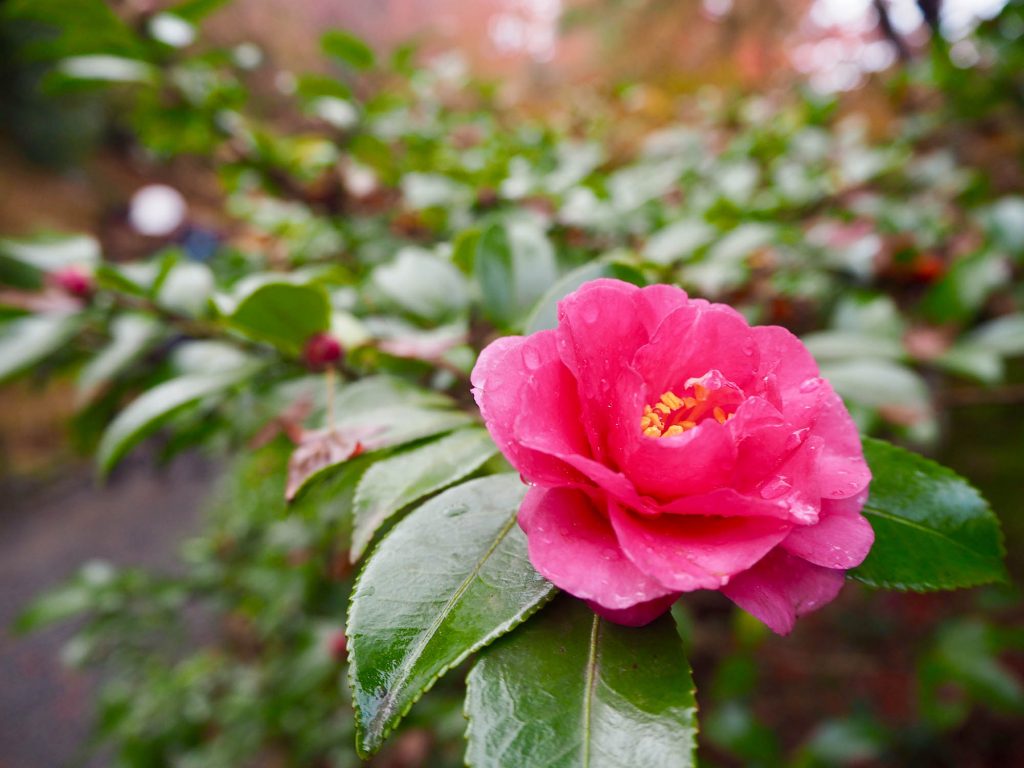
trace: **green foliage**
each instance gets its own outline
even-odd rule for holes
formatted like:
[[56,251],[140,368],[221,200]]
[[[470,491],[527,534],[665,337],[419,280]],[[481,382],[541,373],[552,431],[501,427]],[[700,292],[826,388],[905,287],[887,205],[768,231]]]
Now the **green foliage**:
[[880,441],[865,438],[865,454],[873,474],[870,493],[864,512],[875,532],[876,539],[868,558],[850,573],[853,577],[873,586],[920,591],[966,587],[1008,579],[1003,560],[1005,554],[998,520],[978,491],[965,480],[951,471],[920,456]]
[[414,511],[391,531],[367,562],[353,593],[348,625],[351,653],[351,677],[358,732],[357,748],[364,757],[374,753],[411,706],[442,675],[472,653],[513,628],[551,596],[554,588],[534,571],[527,558],[525,537],[516,525],[516,514],[525,489],[515,475],[500,475],[469,482],[448,491]]
[[[186,547],[184,572],[168,579],[94,564],[25,613],[23,630],[84,614],[67,658],[108,668],[96,728],[123,765],[238,766],[269,759],[288,765],[354,765],[385,747],[386,738],[426,726],[439,734],[423,764],[461,765],[461,665],[469,666],[467,762],[472,765],[693,765],[697,727],[694,688],[683,643],[701,642],[703,616],[631,630],[598,619],[582,604],[563,596],[529,619],[555,592],[532,568],[515,515],[526,488],[502,464],[469,399],[468,374],[481,347],[496,335],[553,328],[559,299],[590,279],[677,283],[696,296],[730,302],[754,322],[783,324],[800,334],[864,428],[927,444],[939,434],[938,407],[952,385],[1002,383],[1024,349],[1019,269],[1024,251],[1024,208],[1018,195],[996,195],[910,120],[879,142],[829,99],[798,93],[779,100],[706,94],[672,103],[687,119],[643,129],[628,91],[588,104],[587,123],[567,136],[568,109],[539,122],[505,109],[495,87],[468,79],[448,63],[419,67],[407,49],[382,66],[367,44],[345,31],[327,32],[320,43],[341,76],[298,74],[294,94],[273,97],[301,121],[265,113],[258,50],[216,50],[186,40],[222,0],[184,0],[132,27],[101,2],[63,3],[9,2],[0,14],[52,30],[23,50],[45,67],[50,87],[90,84],[111,125],[159,162],[183,155],[220,176],[226,201],[211,255],[191,253],[187,240],[134,261],[84,235],[0,241],[0,379],[63,370],[76,372],[83,420],[102,428],[96,456],[103,475],[144,439],[161,433],[170,451],[203,444],[235,458],[207,528]],[[923,591],[976,585],[1006,579],[998,520],[968,481],[914,454],[868,438],[864,447],[875,477],[866,511],[877,535],[875,548],[852,577],[874,586]],[[1020,688],[1000,658],[1020,637],[970,620],[941,635],[920,662],[924,712],[936,729],[954,727],[970,708],[961,701],[945,709],[934,694],[949,683],[1005,712],[1020,711]],[[739,620],[731,630],[739,649],[712,678],[705,742],[749,765],[780,765],[786,752],[751,704],[758,669],[752,651],[764,634]],[[791,755],[800,766],[844,764],[878,758],[898,739],[867,716],[824,721]],[[334,334],[347,350],[330,376],[312,377],[297,358],[310,335]],[[66,296],[49,279],[66,265],[89,270],[97,288],[88,298]],[[177,43],[160,29],[160,18],[188,34]],[[351,566],[370,551],[353,593]],[[206,631],[188,626],[193,605]]]
[[446,437],[375,462],[362,477],[356,492],[353,513],[353,538],[351,557],[354,563],[360,559],[375,533],[400,510],[428,495],[460,480],[476,470],[498,451],[485,430],[472,428],[457,431]]
[[469,719],[467,761],[470,766],[582,766],[586,767],[652,765],[686,768],[696,764],[694,753],[697,732],[695,691],[681,643],[672,620],[666,616],[643,628],[627,628],[602,620],[576,600],[564,598],[552,604],[520,630],[485,652],[469,674],[466,712]]

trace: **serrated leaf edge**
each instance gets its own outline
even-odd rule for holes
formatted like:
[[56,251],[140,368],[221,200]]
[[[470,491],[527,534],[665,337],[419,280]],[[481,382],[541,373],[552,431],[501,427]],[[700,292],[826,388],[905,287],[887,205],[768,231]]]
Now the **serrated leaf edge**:
[[[923,581],[918,584],[909,584],[897,581],[879,580],[860,576],[855,568],[848,571],[848,579],[854,580],[873,588],[891,589],[904,592],[925,593],[937,591],[950,591],[973,588],[987,584],[998,583],[1009,583],[1009,578],[1005,564],[1006,551],[1005,538],[1000,519],[984,496],[969,480],[950,468],[916,452],[905,449],[883,440],[862,436],[862,443],[872,444],[884,451],[904,455],[912,462],[939,475],[956,480],[965,484],[984,506],[985,512],[996,523],[997,545],[1002,573],[998,577],[973,580],[955,584],[942,584],[935,582]],[[875,514],[922,530],[945,539],[973,554],[979,554],[954,540],[905,518],[901,518],[870,507],[870,494],[864,509],[869,514]]]
[[[469,465],[465,470],[458,473],[445,482],[431,486],[421,494],[400,507],[393,510],[378,521],[366,534],[365,540],[360,544],[356,544],[356,532],[358,524],[355,513],[363,494],[363,484],[367,475],[377,463],[368,468],[358,482],[353,501],[353,542],[349,552],[350,563],[356,563],[365,555],[376,534],[385,523],[403,510],[439,491],[455,486],[478,469],[499,451],[495,444],[490,451],[482,453],[478,461]],[[441,435],[422,446],[395,455],[400,456],[438,442],[461,432],[476,431],[475,426],[457,428],[451,432]]]
[[[346,621],[346,637],[353,652],[349,664],[348,680],[353,706],[355,710],[356,752],[362,759],[367,759],[379,751],[388,737],[416,703],[429,691],[438,680],[475,652],[485,647],[517,627],[555,597],[558,591],[551,583],[545,595],[510,620],[500,624],[480,641],[471,646],[437,673],[401,710],[387,719],[374,745],[368,748],[363,743],[366,736],[356,695],[354,647],[349,629],[351,625],[351,612],[355,600],[351,601]],[[465,592],[472,577],[476,575],[514,525],[518,514],[517,509],[510,517],[509,522],[501,530],[501,534],[483,556],[452,597],[439,612],[439,616],[450,608],[456,598]],[[353,586],[352,594],[356,595],[370,559],[368,557]],[[383,543],[384,539],[374,547],[374,554]],[[438,624],[436,619],[431,626],[435,628]]]

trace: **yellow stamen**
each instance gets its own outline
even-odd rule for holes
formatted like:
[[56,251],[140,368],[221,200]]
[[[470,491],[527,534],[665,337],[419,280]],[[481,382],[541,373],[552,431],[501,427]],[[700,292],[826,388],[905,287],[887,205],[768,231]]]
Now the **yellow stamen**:
[[723,424],[734,416],[709,400],[710,390],[698,383],[693,383],[692,388],[693,396],[680,397],[672,391],[667,391],[661,395],[658,401],[652,405],[645,405],[640,420],[641,433],[647,437],[671,437],[680,435],[696,427],[705,416],[712,416],[719,424]]

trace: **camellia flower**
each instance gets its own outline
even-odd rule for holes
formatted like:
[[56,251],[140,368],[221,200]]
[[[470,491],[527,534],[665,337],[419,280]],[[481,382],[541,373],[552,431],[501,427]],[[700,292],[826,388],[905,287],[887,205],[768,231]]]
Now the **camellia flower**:
[[717,589],[780,634],[789,633],[797,617],[833,600],[842,586],[845,570],[862,563],[873,541],[873,531],[861,513],[870,479],[854,422],[802,343],[788,331],[776,326],[752,327],[732,307],[689,299],[682,290],[664,284],[641,288],[614,280],[595,280],[560,302],[557,328],[522,337],[502,337],[484,349],[472,373],[474,395],[493,439],[531,487],[518,513],[534,567],[558,587],[588,602],[597,613],[620,624],[641,625],[664,613],[682,592]]

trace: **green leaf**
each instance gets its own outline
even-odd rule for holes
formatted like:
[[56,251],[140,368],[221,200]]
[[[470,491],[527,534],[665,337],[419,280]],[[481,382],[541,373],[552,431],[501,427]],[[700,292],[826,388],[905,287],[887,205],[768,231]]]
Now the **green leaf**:
[[[40,274],[54,271],[70,266],[94,267],[100,260],[100,246],[95,238],[85,235],[73,235],[26,239],[8,239],[0,240],[0,277],[9,269],[6,263],[11,262],[26,268],[38,278]],[[32,282],[38,285],[38,279]]]
[[161,335],[161,326],[156,320],[148,316],[139,314],[126,314],[116,318],[111,325],[112,342],[84,366],[77,380],[77,398],[80,403],[86,403],[93,399],[107,384],[141,356],[148,346]]
[[325,290],[321,286],[296,284],[285,282],[264,283],[244,297],[230,315],[232,325],[254,339],[267,342],[296,354],[311,335],[328,330],[330,323],[330,303]]
[[156,71],[150,64],[141,60],[103,54],[88,55],[69,57],[58,63],[49,84],[54,87],[64,87],[75,81],[81,81],[97,83],[123,83],[150,84],[156,81]]
[[659,265],[668,265],[680,260],[691,257],[701,248],[713,241],[717,234],[715,228],[701,219],[691,218],[675,222],[652,234],[644,247],[643,254],[646,260]]
[[925,591],[966,587],[1007,579],[1003,558],[1005,554],[999,522],[980,493],[965,480],[952,471],[918,455],[882,441],[864,438],[865,455],[873,474],[869,498],[863,511],[875,532],[875,542],[865,562],[849,573],[852,577],[872,586],[906,590]]
[[528,222],[494,223],[484,231],[478,240],[474,270],[483,296],[483,310],[493,322],[507,327],[519,320],[541,299],[558,277],[553,249],[544,232]]
[[20,318],[7,323],[0,328],[0,382],[11,379],[48,357],[66,344],[78,330],[80,323],[80,315],[73,313],[51,313]]
[[375,61],[375,56],[373,50],[364,41],[348,32],[340,30],[330,30],[321,37],[321,47],[324,53],[340,60],[354,68],[362,70],[372,67]]
[[401,249],[393,261],[377,267],[371,275],[372,284],[389,303],[422,319],[438,321],[463,311],[468,302],[468,292],[465,279],[453,264],[421,248],[409,247]]
[[694,751],[697,731],[695,691],[684,650],[671,617],[667,615],[640,629],[620,626],[597,617],[581,602],[565,596],[552,604],[541,615],[487,651],[469,674],[466,710],[469,720],[466,764],[483,768],[562,766],[589,768],[652,766],[660,768],[688,768],[695,765]]
[[217,10],[228,2],[228,0],[185,0],[166,9],[166,10],[183,19],[193,24],[197,23]]
[[222,392],[247,378],[254,372],[254,367],[248,367],[217,373],[184,376],[165,382],[149,390],[128,405],[108,426],[101,439],[97,453],[98,469],[102,475],[107,475],[127,452],[179,410],[204,398]]
[[646,283],[642,274],[630,265],[612,261],[598,260],[583,265],[561,277],[547,292],[536,305],[525,324],[525,333],[530,334],[557,326],[557,307],[560,300],[590,280],[602,278],[614,278],[642,286]]
[[1006,284],[1010,276],[1009,265],[1005,257],[997,253],[982,251],[955,262],[944,276],[931,286],[921,301],[920,308],[929,319],[937,323],[965,321],[982,306],[992,292]]
[[429,501],[399,523],[372,554],[360,576],[353,595],[347,626],[357,730],[357,750],[364,757],[377,751],[388,734],[421,695],[445,672],[525,619],[553,594],[553,587],[533,570],[527,555],[525,537],[516,524],[516,516],[526,488],[514,474],[487,477],[460,485]]
[[480,467],[498,450],[486,430],[474,428],[455,432],[441,439],[377,462],[363,475],[356,493],[354,508],[354,527],[351,559],[354,563],[361,557],[376,531],[395,513],[416,501],[465,477]]

